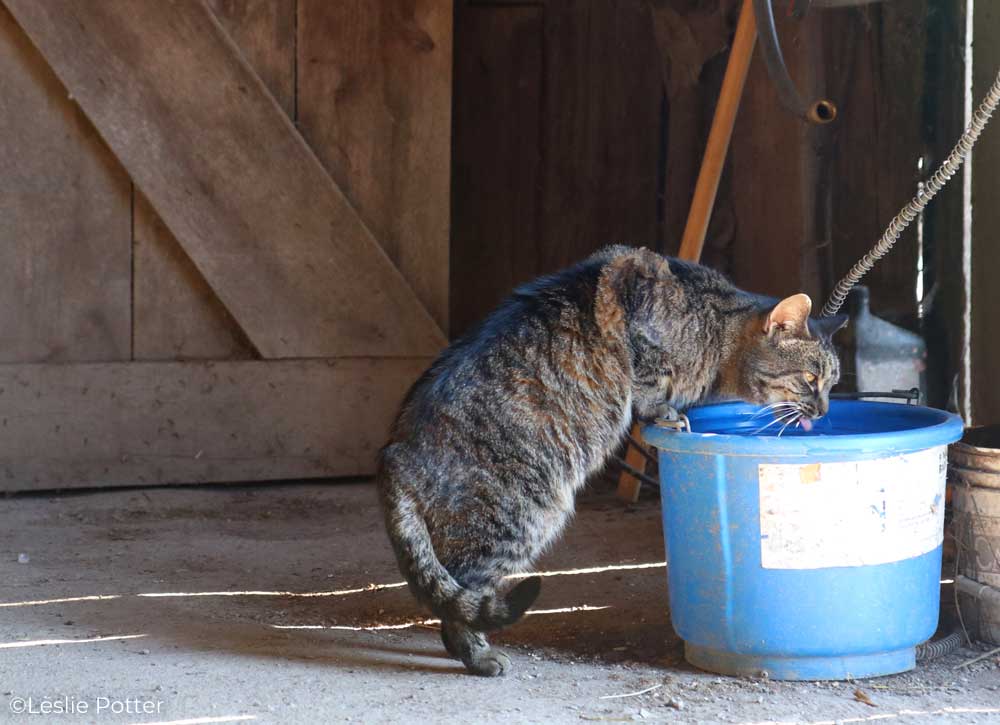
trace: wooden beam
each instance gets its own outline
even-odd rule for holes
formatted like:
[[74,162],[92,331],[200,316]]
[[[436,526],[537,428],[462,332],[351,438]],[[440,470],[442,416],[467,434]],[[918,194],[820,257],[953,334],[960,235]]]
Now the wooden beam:
[[578,2],[574,0],[545,0],[544,16],[541,157],[537,261],[539,274],[553,272],[574,263],[613,241],[654,247],[658,226],[657,218],[660,153],[662,149],[662,79],[658,55],[645,2]]
[[66,96],[58,80],[9,13],[0,7],[0,221],[0,362],[128,360],[130,356],[130,182],[127,175],[80,111]]
[[452,0],[298,0],[298,128],[418,296],[441,326],[448,325],[449,243],[449,213],[451,184]]
[[450,330],[453,336],[461,335],[496,307],[516,286],[538,275],[539,213],[542,160],[540,138],[544,59],[544,8],[536,6],[470,6],[460,1],[456,7],[455,56],[464,60],[455,67],[453,198],[452,217]]
[[[680,247],[679,258],[689,261],[699,262],[702,251],[732,135],[757,37],[756,23],[751,0],[744,0],[719,97]],[[641,481],[624,470],[619,477],[617,496],[624,501],[633,503],[637,501],[641,490]],[[629,442],[626,449],[626,463],[634,469],[643,470],[646,462],[642,452]],[[631,436],[637,442],[641,441],[641,428],[637,422],[632,428]]]
[[[836,134],[830,147],[831,227],[833,279],[840,279],[862,255],[868,252],[900,208],[916,194],[918,181],[928,172],[917,169],[922,156],[934,168],[944,157],[930,158],[928,154],[924,114],[928,27],[945,21],[928,10],[928,0],[912,0],[902,3],[879,3],[864,11],[842,11],[818,14],[824,21],[821,38],[830,47],[824,57],[832,98],[841,110],[831,129]],[[872,313],[899,324],[918,330],[916,290],[918,261],[918,222],[908,226],[891,252],[870,271],[861,283],[870,288]],[[896,38],[907,38],[905,43],[886,42]]]
[[62,488],[291,479],[372,474],[376,455],[407,388],[429,364],[429,358],[395,359],[349,359],[218,362],[0,365],[0,492]]
[[[133,211],[133,357],[137,360],[206,360],[252,359],[259,356],[243,331],[141,192],[135,190]],[[210,0],[209,5],[222,25],[287,115],[292,119],[295,109],[295,0]]]
[[136,3],[131,0],[92,2],[3,0],[260,353],[268,358],[346,355],[403,356],[435,354],[446,341],[443,334],[205,4],[199,0]]
[[696,261],[700,259],[704,242],[744,88],[757,36],[755,17],[751,0],[744,0],[733,43],[726,72],[714,116],[685,229],[680,245],[679,258]]
[[[779,296],[800,292],[809,294],[818,308],[820,304],[818,283],[814,276],[814,196],[816,166],[812,140],[822,131],[786,110],[781,104],[762,57],[750,64],[729,153],[729,193],[737,227],[732,246],[732,279],[738,286],[758,293]],[[780,12],[775,19],[790,74],[801,94],[808,98],[821,97],[819,77],[811,60],[818,31],[813,27],[821,18],[820,12],[812,12],[804,23]]]
[[[997,311],[1000,307],[1000,285],[996,282],[1000,271],[1000,260],[997,255],[996,231],[1000,222],[1000,205],[994,201],[1000,193],[1000,180],[996,171],[1000,166],[1000,119],[994,118],[977,143],[972,157],[971,176],[971,216],[971,267],[969,315],[971,327],[967,345],[969,360],[971,410],[964,411],[974,426],[1000,423],[1000,389],[993,375],[1000,362],[1000,337],[997,333]],[[995,3],[980,3],[974,5],[972,49],[972,108],[978,107],[995,79],[1000,63],[1000,45],[992,40],[1000,30],[1000,8]],[[955,319],[952,323],[959,326],[963,320]]]
[[[928,303],[924,307],[923,330],[928,349],[928,406],[961,410],[964,405],[963,359],[965,330],[963,322],[968,280],[963,269],[963,225],[966,212],[964,178],[954,178],[940,193],[924,212],[924,288]],[[924,134],[928,148],[924,174],[932,173],[937,163],[947,155],[964,129],[965,84],[955,81],[964,77],[966,67],[965,36],[968,9],[964,0],[931,0],[928,10],[937,19],[927,27],[928,64],[924,90]]]
[[135,189],[133,206],[133,359],[143,361],[252,359],[260,357],[247,337],[141,192]]
[[295,118],[296,75],[296,7],[298,0],[207,0],[209,6],[223,27],[289,118]]

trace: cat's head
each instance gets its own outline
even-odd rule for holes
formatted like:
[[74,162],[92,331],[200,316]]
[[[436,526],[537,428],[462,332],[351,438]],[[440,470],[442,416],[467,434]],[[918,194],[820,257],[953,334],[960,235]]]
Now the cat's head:
[[741,396],[750,402],[773,406],[776,417],[793,421],[801,420],[803,427],[810,428],[812,419],[821,417],[828,412],[830,391],[840,378],[840,363],[831,339],[833,334],[847,323],[847,315],[815,319],[810,318],[811,300],[806,294],[797,294],[782,300],[758,319],[748,333],[749,337],[741,367],[743,389]]

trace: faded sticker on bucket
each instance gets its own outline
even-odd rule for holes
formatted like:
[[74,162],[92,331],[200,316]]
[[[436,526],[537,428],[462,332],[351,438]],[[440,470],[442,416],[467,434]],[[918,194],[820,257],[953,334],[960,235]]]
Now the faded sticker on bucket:
[[810,569],[874,565],[902,560],[930,552],[942,543],[947,459],[945,446],[914,453],[867,461],[802,464],[760,464],[759,469],[759,493],[762,567],[772,569]]

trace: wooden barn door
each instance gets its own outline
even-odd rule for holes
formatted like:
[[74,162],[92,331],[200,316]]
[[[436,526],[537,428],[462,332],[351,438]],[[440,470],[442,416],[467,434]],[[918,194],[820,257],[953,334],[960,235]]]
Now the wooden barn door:
[[0,491],[52,488],[300,478],[368,473],[404,391],[446,342],[452,7],[450,0],[45,0],[1,0],[0,24]]

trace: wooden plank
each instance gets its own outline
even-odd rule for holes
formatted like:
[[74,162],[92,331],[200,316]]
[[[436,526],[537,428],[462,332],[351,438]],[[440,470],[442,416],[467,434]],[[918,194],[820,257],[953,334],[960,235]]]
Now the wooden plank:
[[700,261],[704,244],[727,156],[731,138],[757,38],[756,18],[752,0],[744,0],[729,56],[726,71],[717,101],[712,123],[678,254],[681,259],[696,262]]
[[289,118],[295,119],[296,17],[296,0],[208,0],[209,6],[223,27]]
[[[962,323],[967,292],[963,261],[964,178],[960,176],[953,179],[924,212],[924,282],[925,298],[923,328],[928,348],[928,405],[960,411],[964,406],[963,356],[965,331]],[[965,2],[952,0],[932,0],[928,8],[927,71],[924,88],[924,126],[928,148],[924,173],[930,173],[950,151],[963,130],[965,90]]]
[[[904,3],[879,3],[865,8],[829,13],[830,37],[844,39],[828,52],[829,76],[848,79],[842,86],[844,96],[838,100],[841,112],[836,122],[832,184],[832,242],[834,277],[838,279],[878,240],[886,226],[915,192],[920,175],[916,164],[924,152],[922,114],[924,72],[914,72],[925,67],[927,20],[927,0],[914,0]],[[889,256],[879,262],[863,281],[870,288],[873,313],[915,329],[917,325],[916,279],[917,261],[916,225],[910,225]]]
[[134,304],[133,360],[206,360],[251,359],[260,356],[244,333],[140,191],[136,189],[134,209]]
[[610,0],[598,3],[580,3],[569,0],[548,0],[545,9],[546,30],[542,146],[541,243],[538,254],[540,271],[548,272],[573,263],[600,247],[613,242],[654,246],[658,229],[658,192],[663,135],[661,121],[663,89],[659,58],[646,6],[638,0]]
[[[757,37],[757,29],[751,0],[744,0],[727,62],[702,160],[677,256],[682,260],[700,262],[714,209],[731,139]],[[645,470],[646,456],[639,446],[643,445],[640,423],[633,423],[630,440],[626,442],[625,462],[630,469],[641,472]],[[616,495],[627,503],[637,503],[641,489],[641,481],[626,469],[620,472]],[[670,100],[681,98],[686,84],[676,77],[684,72],[680,57],[675,56],[664,74],[664,85],[670,92]],[[670,38],[665,37],[664,20],[674,26],[683,22],[679,15],[663,16],[664,9],[655,10],[658,49],[662,59],[668,52],[667,48]],[[686,69],[688,73],[700,73],[703,60],[700,53],[696,53],[692,68]],[[676,182],[679,169],[675,163],[673,178]],[[678,110],[689,111],[691,107],[682,105]],[[677,127],[684,130],[686,123],[680,122]],[[687,120],[691,113],[683,113]]]
[[8,7],[68,88],[261,354],[268,358],[340,355],[418,355],[435,353],[445,342],[443,334],[366,228],[205,5],[197,0],[142,4],[140,11],[128,0],[87,3],[4,0]]
[[547,0],[540,9],[536,3],[458,4],[456,14],[456,57],[473,60],[456,64],[452,296],[452,332],[460,332],[485,314],[517,283],[574,263],[602,246],[615,242],[657,247],[661,231],[663,158],[666,146],[661,65],[646,4],[638,0],[611,0],[599,3]]
[[[206,359],[246,359],[256,357],[257,353],[247,337],[141,192],[137,191],[134,206],[134,254],[133,357],[138,360]],[[295,0],[211,0],[210,7],[247,60],[289,117],[293,117],[295,92]]]
[[[918,168],[918,161],[926,152],[923,121],[924,75],[927,48],[928,0],[910,0],[905,3],[880,3],[881,31],[876,38],[879,45],[880,64],[876,92],[876,132],[872,138],[876,144],[878,175],[867,181],[878,190],[878,227],[874,235],[861,241],[860,234],[854,237],[864,253],[871,247],[898,212],[917,192],[917,183],[924,174]],[[917,224],[913,224],[903,235],[890,256],[878,264],[865,283],[871,288],[873,312],[919,332],[916,295],[918,256]],[[847,217],[851,208],[850,201],[846,200],[841,209],[841,217]],[[908,38],[906,43],[893,42],[899,38]]]
[[454,146],[451,269],[451,335],[460,335],[490,311],[517,285],[539,275],[538,260],[539,238],[540,124],[543,60],[544,9],[537,7],[471,7],[460,2],[456,9],[456,57],[463,59],[455,68]]
[[431,360],[417,359],[353,359],[261,361],[205,363],[134,363],[0,365],[0,492],[64,488],[262,480],[368,475],[374,471],[374,459],[408,386],[421,374]]
[[130,238],[129,179],[7,10],[0,9],[0,191],[0,362],[122,360],[130,357]]
[[452,1],[446,0],[301,0],[298,5],[298,127],[341,189],[439,324],[447,330],[452,71]]
[[[813,246],[813,210],[814,158],[810,149],[814,130],[782,107],[769,77],[759,44],[750,69],[731,145],[729,198],[735,213],[737,232],[732,246],[734,282],[756,292],[778,296],[805,291],[815,299],[820,295],[814,280],[809,279],[801,265]],[[816,97],[821,90],[817,78],[808,72],[807,49],[816,36],[810,26],[788,19],[782,13],[775,16],[786,62],[802,95]]]
[[[720,92],[739,8],[739,2],[727,0],[686,10],[683,15],[665,1],[651,3],[654,35],[660,57],[664,85],[667,90],[667,148],[664,169],[665,183],[661,234],[661,251],[676,257],[690,207],[713,116],[712,112]],[[704,263],[727,273],[731,270],[730,250],[735,227],[729,189],[729,174],[724,173],[710,222],[702,257]]]
[[[1000,337],[997,333],[997,312],[1000,308],[1000,285],[997,281],[1000,270],[1000,259],[997,254],[997,230],[1000,226],[1000,205],[995,201],[1000,193],[1000,180],[997,173],[1000,163],[1000,124],[995,117],[990,127],[983,133],[973,153],[972,172],[971,307],[971,336],[969,341],[971,356],[971,423],[976,425],[1000,423],[1000,387],[993,376],[1000,362]],[[977,107],[994,81],[1000,64],[1000,44],[988,41],[1000,32],[1000,7],[992,3],[975,3],[974,8],[973,67],[973,107]]]
[[[616,496],[621,500],[627,503],[637,503],[641,492],[641,481],[623,469],[619,475]],[[629,441],[626,446],[624,459],[626,464],[637,471],[642,472],[646,471],[646,458],[641,451]],[[637,423],[632,425],[631,435],[635,440],[641,443],[641,426]]]

